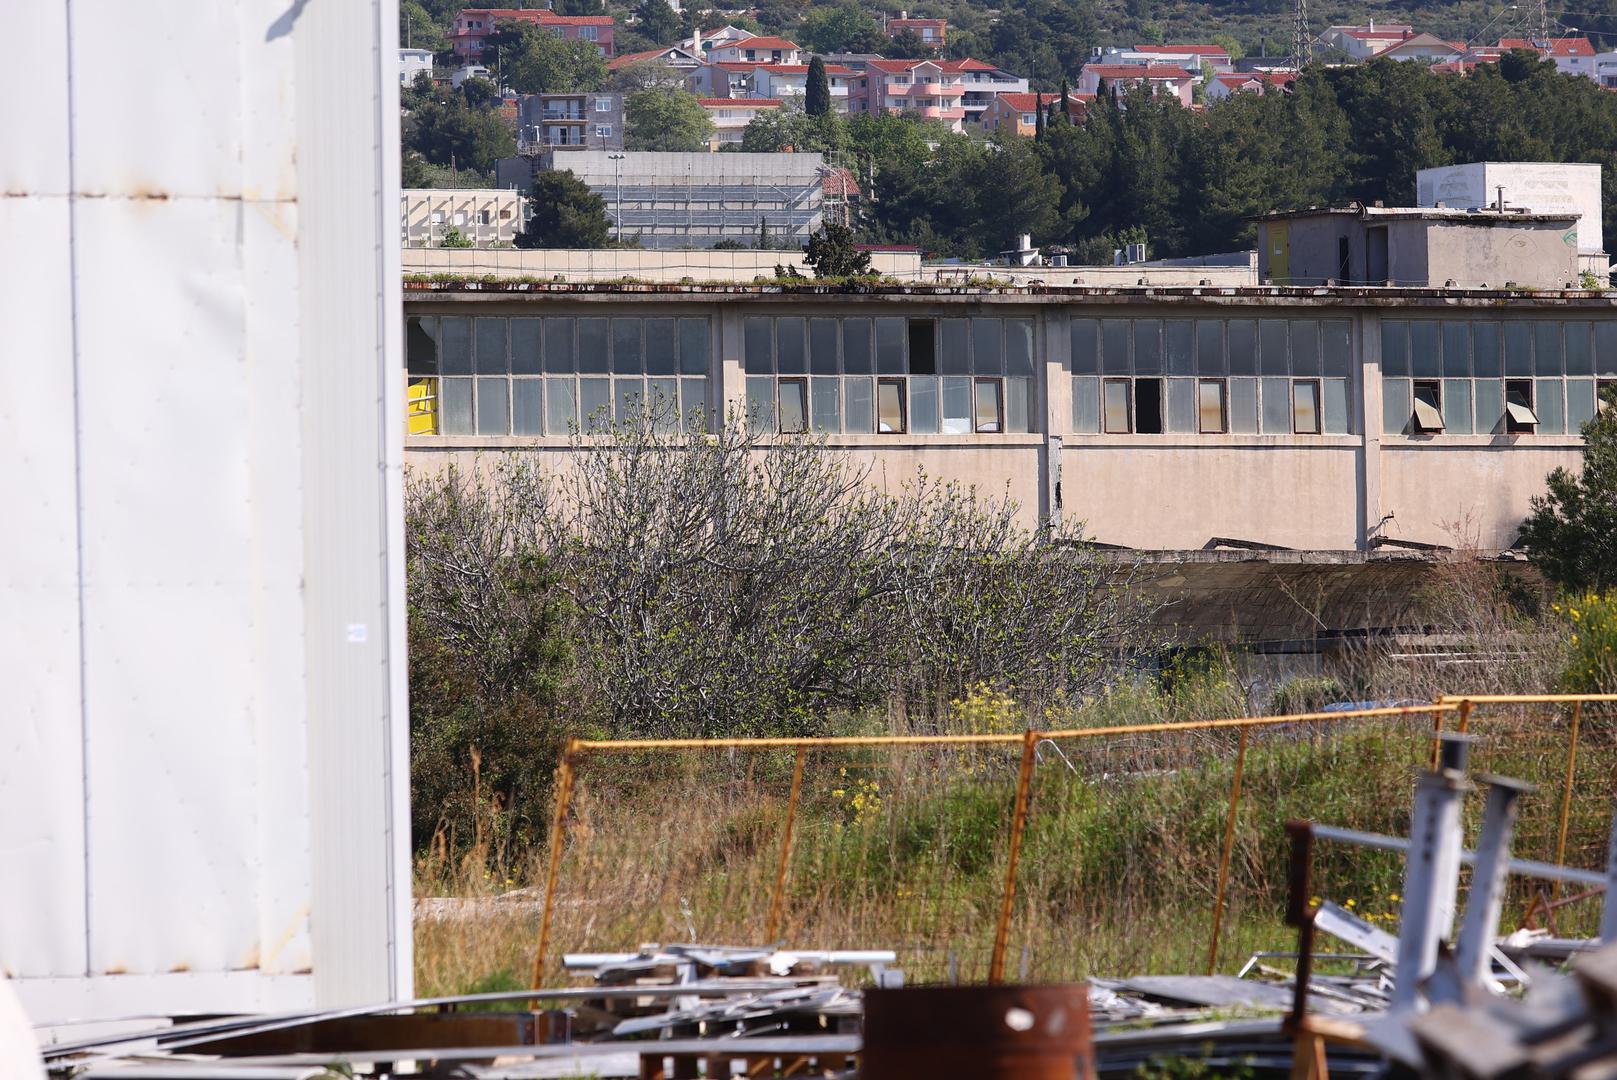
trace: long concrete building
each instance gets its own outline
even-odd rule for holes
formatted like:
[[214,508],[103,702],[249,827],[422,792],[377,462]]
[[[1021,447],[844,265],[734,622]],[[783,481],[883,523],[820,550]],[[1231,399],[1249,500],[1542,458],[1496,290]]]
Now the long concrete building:
[[567,455],[572,431],[599,410],[623,414],[648,395],[661,395],[710,424],[724,411],[748,412],[773,433],[820,432],[830,444],[871,463],[878,481],[898,485],[919,469],[1017,499],[1026,520],[1078,521],[1097,544],[1161,552],[1186,565],[1269,551],[1271,560],[1338,565],[1456,545],[1460,532],[1486,549],[1507,550],[1550,470],[1580,462],[1580,424],[1595,414],[1598,389],[1617,383],[1617,293],[1343,288],[937,288],[897,286],[857,290],[781,286],[421,284],[406,287],[411,463],[426,469],[508,452]]

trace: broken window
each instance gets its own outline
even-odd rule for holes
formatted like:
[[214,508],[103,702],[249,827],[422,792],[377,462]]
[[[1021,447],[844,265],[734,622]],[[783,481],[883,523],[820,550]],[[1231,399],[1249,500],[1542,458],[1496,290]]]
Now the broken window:
[[1415,431],[1430,434],[1442,433],[1445,429],[1442,413],[1442,391],[1440,382],[1436,380],[1415,380],[1413,384],[1413,403],[1412,424]]
[[805,380],[799,378],[779,380],[779,401],[778,405],[779,431],[785,434],[805,433],[808,429],[808,421]]
[[974,425],[977,433],[997,433],[1004,430],[1002,391],[1002,383],[998,378],[976,379]]
[[1533,410],[1533,384],[1531,379],[1508,379],[1505,383],[1505,431],[1512,434],[1533,433],[1536,429],[1539,420]]
[[1320,385],[1317,380],[1304,379],[1293,382],[1293,431],[1297,434],[1317,434],[1321,433],[1320,416]]
[[1125,434],[1132,430],[1131,419],[1130,384],[1128,379],[1106,379],[1103,388],[1103,429],[1105,433]]
[[1136,433],[1149,434],[1161,434],[1164,430],[1163,407],[1163,384],[1161,378],[1136,379],[1134,399],[1134,429]]
[[877,387],[877,430],[881,433],[899,434],[906,432],[904,389],[904,381],[900,379],[879,379]]
[[1205,379],[1198,382],[1198,430],[1204,434],[1221,434],[1227,431],[1226,404],[1226,383],[1220,379]]
[[937,373],[936,322],[932,319],[909,319],[908,324],[909,354],[909,373],[919,375],[933,375]]

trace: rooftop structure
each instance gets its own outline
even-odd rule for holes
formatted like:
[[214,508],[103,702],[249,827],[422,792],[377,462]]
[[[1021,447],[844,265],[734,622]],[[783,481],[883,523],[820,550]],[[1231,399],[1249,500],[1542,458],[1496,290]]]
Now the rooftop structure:
[[1555,214],[1577,215],[1577,248],[1581,269],[1605,278],[1611,272],[1603,241],[1602,165],[1552,162],[1489,162],[1463,164],[1416,171],[1417,206],[1463,209],[1492,207]]

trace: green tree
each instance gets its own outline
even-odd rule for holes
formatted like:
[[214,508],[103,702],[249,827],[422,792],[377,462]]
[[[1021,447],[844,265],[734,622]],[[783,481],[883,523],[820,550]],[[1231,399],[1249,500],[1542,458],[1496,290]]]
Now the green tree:
[[1532,513],[1522,527],[1521,538],[1533,563],[1553,582],[1572,593],[1601,592],[1617,588],[1617,388],[1608,388],[1600,413],[1581,427],[1585,441],[1580,475],[1575,476],[1565,468],[1556,468],[1547,479],[1547,494],[1532,498]]
[[399,43],[406,47],[431,50],[435,53],[446,50],[449,46],[448,40],[442,28],[418,0],[401,0],[399,7],[400,28],[399,33]]
[[843,224],[828,220],[810,238],[803,257],[804,264],[813,267],[817,278],[838,278],[862,276],[870,274],[870,253],[855,246],[852,230]]
[[824,116],[831,111],[832,106],[827,71],[823,59],[816,54],[810,60],[806,77],[805,112],[811,116]]
[[627,94],[640,90],[653,90],[668,92],[687,88],[686,76],[663,60],[652,59],[621,67],[613,71],[608,75],[607,88],[614,91]]
[[648,151],[700,152],[707,149],[714,131],[712,118],[694,94],[682,89],[672,91],[644,90],[633,92],[625,101],[625,145],[629,150]]
[[475,246],[472,240],[461,233],[458,227],[451,226],[446,232],[439,245],[440,248],[453,249],[469,249]]
[[891,37],[880,50],[886,57],[893,59],[925,59],[937,56],[938,48],[934,45],[925,41],[921,36],[912,29],[906,28]]
[[515,243],[518,248],[602,248],[608,246],[611,227],[604,199],[568,170],[548,170],[536,175],[530,198],[530,219],[524,231],[517,236]]
[[816,7],[810,10],[799,26],[794,41],[817,53],[840,52],[880,52],[886,47],[888,40],[879,23],[858,3],[848,2]]
[[604,86],[607,75],[606,63],[593,43],[586,41],[569,41],[535,25],[504,22],[490,39],[490,44],[498,50],[502,76],[506,85],[521,93],[558,93],[599,90]]
[[416,99],[402,121],[402,144],[405,151],[414,153],[427,163],[485,172],[493,171],[495,160],[515,153],[515,140],[509,123],[492,106],[472,107],[463,91],[449,91],[440,99],[435,92],[431,96]]
[[643,0],[636,11],[638,30],[657,45],[667,45],[680,36],[680,19],[667,0]]

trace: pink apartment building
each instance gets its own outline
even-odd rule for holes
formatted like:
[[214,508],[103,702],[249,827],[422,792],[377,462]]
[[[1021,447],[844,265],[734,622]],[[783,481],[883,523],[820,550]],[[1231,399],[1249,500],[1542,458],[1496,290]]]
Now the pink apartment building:
[[952,60],[872,60],[867,62],[864,108],[856,111],[900,113],[911,112],[946,123],[954,130],[962,130],[964,123],[976,123],[1000,94],[1028,92],[1027,82],[988,63],[971,59]]
[[549,30],[568,40],[582,40],[594,43],[605,58],[614,56],[614,25],[611,16],[563,16],[544,9],[463,9],[457,16],[450,34],[451,48],[457,56],[471,63],[482,59],[486,39],[496,31],[498,22],[517,22],[533,24]]

